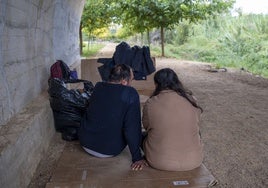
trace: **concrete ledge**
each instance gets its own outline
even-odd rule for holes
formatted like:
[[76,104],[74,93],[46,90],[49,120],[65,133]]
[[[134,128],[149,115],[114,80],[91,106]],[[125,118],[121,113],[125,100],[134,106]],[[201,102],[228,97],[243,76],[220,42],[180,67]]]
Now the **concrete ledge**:
[[19,187],[22,188],[27,187],[31,179],[42,156],[46,151],[49,145],[52,138],[55,134],[54,121],[48,98],[47,91],[41,94],[17,115],[10,120],[6,125],[0,127],[0,187],[11,188]]
[[[98,71],[98,67],[104,65],[102,64],[97,62],[98,59],[97,58],[93,58],[91,59],[82,59],[81,62],[81,78],[87,80],[91,81],[94,85],[98,82],[101,81],[101,77]],[[148,75],[146,80],[133,80],[131,85],[139,91],[141,91],[144,93],[145,89],[146,90],[152,91],[154,88],[154,80],[153,82],[154,73]],[[154,65],[155,66],[156,66],[156,62],[155,57],[152,57]]]

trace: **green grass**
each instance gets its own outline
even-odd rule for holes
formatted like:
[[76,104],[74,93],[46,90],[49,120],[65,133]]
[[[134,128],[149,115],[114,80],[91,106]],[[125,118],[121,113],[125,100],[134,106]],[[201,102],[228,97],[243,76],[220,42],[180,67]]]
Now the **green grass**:
[[105,45],[106,44],[100,43],[93,43],[88,45],[87,42],[83,42],[83,46],[82,57],[91,57],[96,55]]
[[[231,67],[244,70],[263,77],[268,78],[268,15],[245,15],[238,17],[234,17],[226,15],[218,18],[212,18],[209,20],[205,20],[197,24],[183,23],[177,26],[172,30],[166,32],[165,38],[167,42],[165,44],[165,56],[185,60],[199,61],[211,63],[218,67]],[[154,56],[161,56],[161,46],[155,46],[151,45],[151,54],[157,54]],[[184,35],[179,32],[187,25],[189,32]],[[184,39],[183,42],[179,42],[180,38]]]
[[[265,78],[268,78],[268,65],[267,56],[254,53],[250,53],[244,56],[240,56],[227,49],[220,46],[215,45],[211,44],[206,44],[201,48],[197,45],[189,43],[181,46],[177,46],[169,44],[165,45],[165,57],[170,57],[185,60],[199,61],[206,62],[214,64],[216,68],[221,68],[225,67],[226,68],[230,67],[234,68],[241,69],[248,71],[256,75],[259,75]],[[152,56],[156,56],[157,57],[161,56],[161,46],[151,46],[151,52]]]

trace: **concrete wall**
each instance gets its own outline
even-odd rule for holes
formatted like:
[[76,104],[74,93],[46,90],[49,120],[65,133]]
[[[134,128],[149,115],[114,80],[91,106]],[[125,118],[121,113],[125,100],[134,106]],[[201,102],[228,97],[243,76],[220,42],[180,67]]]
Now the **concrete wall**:
[[58,59],[63,59],[70,67],[80,66],[79,43],[79,26],[85,0],[0,0],[0,187],[11,188],[22,188],[27,187],[38,164],[42,156],[46,151],[55,133],[52,112],[50,108],[47,91],[48,86],[47,82],[50,72],[50,66]]
[[11,117],[18,113],[43,91],[47,88],[47,81],[49,74],[50,65],[57,59],[62,59],[69,65],[80,61],[79,50],[79,39],[78,35],[80,20],[85,0],[1,0],[0,3],[0,126],[5,124],[9,121]]

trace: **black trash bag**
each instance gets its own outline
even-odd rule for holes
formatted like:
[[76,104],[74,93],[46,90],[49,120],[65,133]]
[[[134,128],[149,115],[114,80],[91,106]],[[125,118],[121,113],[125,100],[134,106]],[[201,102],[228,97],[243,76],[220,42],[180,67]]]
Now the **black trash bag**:
[[[80,122],[83,115],[89,103],[90,98],[94,87],[92,83],[89,81],[77,79],[77,80],[64,81],[60,79],[56,78],[52,78],[48,80],[49,86],[48,90],[50,103],[53,113],[55,127],[56,131],[62,133],[62,139],[70,141],[78,139],[77,134],[78,129],[80,126]],[[84,82],[84,87],[83,92],[75,89],[70,89],[70,90],[66,88],[66,83],[77,83],[79,82]]]

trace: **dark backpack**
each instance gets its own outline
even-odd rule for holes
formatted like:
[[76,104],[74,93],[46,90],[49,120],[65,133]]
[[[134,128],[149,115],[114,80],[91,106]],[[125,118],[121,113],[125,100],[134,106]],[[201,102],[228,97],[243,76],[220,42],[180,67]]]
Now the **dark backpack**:
[[61,60],[57,60],[50,68],[50,78],[57,78],[65,80],[69,80],[71,75],[71,71],[67,64]]

